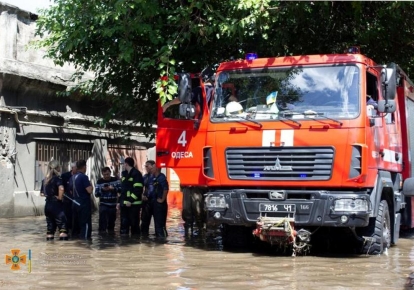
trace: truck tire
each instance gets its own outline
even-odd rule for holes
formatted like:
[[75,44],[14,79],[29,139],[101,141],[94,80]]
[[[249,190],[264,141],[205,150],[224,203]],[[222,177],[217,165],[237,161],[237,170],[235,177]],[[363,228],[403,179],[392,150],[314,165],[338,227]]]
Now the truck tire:
[[193,222],[192,206],[191,197],[191,190],[188,188],[182,188],[183,195],[182,206],[182,218],[184,222],[184,226],[187,230]]
[[192,236],[194,233],[194,224],[197,226],[199,233],[203,231],[205,220],[205,214],[203,193],[200,189],[196,188],[182,188],[183,196],[182,220],[184,221],[185,235],[191,234]]
[[375,242],[366,240],[362,246],[361,253],[364,254],[375,255],[380,254],[390,247],[391,243],[391,226],[389,210],[388,204],[386,200],[382,200],[380,203],[377,218],[370,218],[369,225],[362,230],[362,236],[370,237],[375,239]]

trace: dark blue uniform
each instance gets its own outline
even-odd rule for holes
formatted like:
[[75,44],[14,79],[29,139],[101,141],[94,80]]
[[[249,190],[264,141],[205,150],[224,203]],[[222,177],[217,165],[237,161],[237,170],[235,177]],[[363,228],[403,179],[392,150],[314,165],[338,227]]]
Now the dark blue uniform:
[[91,201],[90,194],[86,190],[87,187],[91,186],[89,179],[86,175],[81,172],[79,172],[72,176],[69,182],[69,187],[75,199],[80,205],[73,204],[72,206],[74,219],[74,223],[77,223],[79,227],[79,237],[82,239],[90,239],[92,230],[91,213]]
[[[102,232],[108,231],[109,233],[113,233],[115,225],[116,217],[116,206],[118,197],[117,196],[118,191],[115,183],[118,181],[115,177],[111,177],[109,181],[102,178],[97,181],[97,185],[95,189],[95,196],[99,197],[100,201],[99,206],[99,231]],[[104,190],[106,183],[109,187],[110,185],[115,188],[112,190]]]
[[[72,201],[64,196],[63,201],[63,207],[67,222],[67,230],[69,234],[72,230]],[[65,191],[65,195],[66,195],[73,199],[73,197],[70,191],[69,190],[69,181],[72,175],[72,172],[68,171],[70,172],[66,172],[61,175],[62,180]]]
[[40,192],[44,194],[46,198],[45,209],[44,208],[46,218],[47,226],[47,235],[54,235],[57,227],[61,233],[67,233],[66,222],[66,217],[64,213],[63,202],[57,199],[58,195],[58,188],[63,185],[62,180],[59,176],[53,176],[47,184],[45,184],[46,179],[43,180]]
[[166,224],[167,216],[168,209],[167,198],[161,203],[158,202],[157,199],[162,199],[164,191],[169,189],[168,182],[166,177],[162,172],[158,176],[154,177],[153,181],[154,193],[155,196],[153,204],[153,209],[154,221],[155,233],[157,237],[167,237],[168,235],[166,228]]
[[367,97],[367,105],[371,105],[376,109],[378,109],[378,104],[375,100],[370,97]]
[[147,236],[148,236],[151,219],[153,216],[154,212],[153,212],[155,196],[153,183],[154,177],[154,176],[150,174],[146,174],[143,176],[144,182],[144,190],[145,190],[143,194],[147,197],[147,201],[143,201],[142,207],[141,224],[141,231],[142,235]]

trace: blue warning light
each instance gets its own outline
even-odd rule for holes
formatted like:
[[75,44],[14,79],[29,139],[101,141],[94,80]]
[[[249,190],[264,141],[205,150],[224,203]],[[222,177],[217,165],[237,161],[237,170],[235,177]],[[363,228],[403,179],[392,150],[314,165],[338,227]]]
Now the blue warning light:
[[245,56],[246,60],[253,60],[258,58],[258,57],[257,53],[247,53]]

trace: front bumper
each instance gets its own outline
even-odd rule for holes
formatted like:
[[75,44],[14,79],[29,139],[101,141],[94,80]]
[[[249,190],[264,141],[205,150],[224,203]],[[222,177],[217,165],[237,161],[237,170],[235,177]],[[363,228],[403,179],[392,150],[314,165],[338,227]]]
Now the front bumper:
[[207,223],[211,225],[225,224],[234,225],[254,226],[260,216],[273,217],[284,217],[293,218],[296,226],[359,227],[364,227],[368,225],[371,211],[371,206],[369,196],[365,191],[358,192],[352,191],[326,191],[322,190],[318,191],[300,190],[260,190],[239,189],[235,190],[219,190],[206,193]]

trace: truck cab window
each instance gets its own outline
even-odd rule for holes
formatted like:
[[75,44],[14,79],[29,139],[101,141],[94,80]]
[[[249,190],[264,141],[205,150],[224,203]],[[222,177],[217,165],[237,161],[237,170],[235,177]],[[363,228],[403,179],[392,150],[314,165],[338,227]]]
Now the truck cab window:
[[366,94],[365,94],[367,113],[368,111],[368,116],[374,116],[378,115],[377,108],[379,92],[378,87],[378,81],[376,76],[368,72],[366,74],[367,83],[366,84]]
[[377,102],[379,93],[378,92],[378,81],[376,76],[370,73],[367,73],[366,77],[367,77],[366,91],[366,95],[370,96],[373,100]]
[[[203,104],[203,95],[199,93],[201,92],[200,87],[200,78],[192,78],[192,94],[191,101],[190,105],[194,105],[195,115],[195,120],[201,117],[200,111],[201,111]],[[181,119],[186,119],[186,117],[180,115],[180,106],[181,102],[176,95],[173,99],[167,102],[163,106],[164,118]]]
[[[216,94],[213,105],[213,113],[210,117],[216,122],[226,122],[231,121],[238,117],[267,121],[276,120],[284,120],[283,113],[295,114],[295,119],[309,119],[304,112],[311,110],[326,117],[338,119],[352,119],[358,117],[360,110],[360,76],[358,67],[353,65],[346,66],[313,66],[298,68],[275,68],[240,70],[228,70],[218,73],[218,84],[216,84]],[[237,102],[243,109],[237,114],[225,114],[225,108],[229,102]]]

